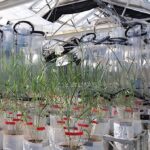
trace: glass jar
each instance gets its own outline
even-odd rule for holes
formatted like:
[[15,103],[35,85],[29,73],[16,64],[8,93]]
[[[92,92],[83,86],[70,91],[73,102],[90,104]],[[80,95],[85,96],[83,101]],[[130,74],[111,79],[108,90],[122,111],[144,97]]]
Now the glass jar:
[[3,141],[3,149],[16,150],[22,150],[23,148],[23,137],[22,132],[17,131],[17,123],[14,121],[6,121],[5,124],[4,132]]
[[32,124],[33,123],[28,123],[28,131],[31,132],[32,132],[32,136],[29,137],[31,138],[27,137],[30,139],[25,139],[23,145],[23,150],[47,150],[49,149],[49,144],[48,137],[46,132],[46,128],[44,127],[34,127],[33,129]]

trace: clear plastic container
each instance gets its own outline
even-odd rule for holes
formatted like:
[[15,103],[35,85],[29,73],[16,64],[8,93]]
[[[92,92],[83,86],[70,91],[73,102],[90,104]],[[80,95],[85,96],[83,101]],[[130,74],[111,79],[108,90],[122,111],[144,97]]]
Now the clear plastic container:
[[24,131],[23,129],[24,134],[24,138],[28,140],[28,139],[32,139],[32,133],[34,129],[33,122],[26,122],[24,125]]
[[63,126],[64,126],[66,122],[65,120],[60,118],[60,116],[56,115],[50,115],[50,123],[51,127],[49,132],[49,136],[50,142],[51,143],[56,146],[57,145],[60,143],[65,141],[64,129]]
[[59,146],[59,144],[65,142],[66,140],[63,127],[57,127],[55,128],[50,126],[48,132],[49,141],[53,148],[55,148]]
[[48,137],[46,132],[46,128],[44,127],[38,127],[32,128],[31,125],[32,127],[31,123],[28,123],[28,126],[30,126],[28,130],[29,134],[33,134],[29,137],[26,137],[29,139],[25,139],[23,145],[23,150],[32,150],[30,149],[35,150],[33,149],[38,150],[47,150],[49,148],[49,144]]
[[14,34],[16,38],[15,52],[18,53],[23,52],[23,54],[25,57],[25,62],[28,58],[28,54],[30,50],[31,46],[31,33],[34,29],[34,27],[30,22],[26,21],[21,21],[17,22],[14,26],[14,33],[16,34]]
[[106,121],[101,122],[103,121],[99,122],[95,122],[97,123],[93,122],[93,127],[91,133],[91,135],[95,135],[103,137],[102,136],[109,133],[109,123]]
[[8,25],[2,28],[3,32],[3,45],[2,43],[3,51],[3,56],[6,56],[8,62],[10,55],[11,57],[11,54],[14,48],[14,38],[13,29],[11,25]]
[[6,121],[5,123],[5,127],[3,139],[3,149],[5,150],[9,149],[10,150],[22,150],[23,148],[23,137],[22,132],[16,130],[16,123],[15,121],[11,121],[10,123],[10,121]]
[[82,135],[83,137],[83,131],[81,131],[75,128],[73,129],[69,129],[68,131],[67,127],[65,130],[66,142],[60,143],[59,146],[60,150],[62,149],[63,150],[70,150],[75,149],[80,150],[80,149],[82,145],[81,140]]
[[34,31],[32,32],[31,45],[31,54],[32,60],[31,60],[33,64],[37,65],[41,65],[40,64],[43,60],[42,49],[43,43],[45,39],[45,33],[41,31]]
[[24,140],[23,146],[23,150],[49,150],[49,144],[47,140],[47,142],[39,143],[33,143],[26,140]]
[[133,109],[131,108],[126,108],[124,111],[125,115],[125,119],[132,119],[133,117]]

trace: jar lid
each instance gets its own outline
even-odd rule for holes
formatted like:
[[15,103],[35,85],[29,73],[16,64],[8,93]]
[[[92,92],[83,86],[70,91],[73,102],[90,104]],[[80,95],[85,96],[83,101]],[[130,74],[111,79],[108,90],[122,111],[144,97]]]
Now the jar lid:
[[17,117],[22,117],[24,115],[20,114],[17,114]]
[[94,120],[91,122],[94,124],[98,124],[98,121]]
[[65,131],[65,135],[70,136],[82,136],[83,135],[83,131],[73,132],[68,132],[70,131],[66,132]]
[[73,109],[74,111],[78,111],[82,108],[78,107],[74,107]]
[[5,124],[8,125],[14,125],[17,124],[13,121],[6,121]]
[[7,114],[11,115],[12,114],[14,113],[12,112],[7,112]]
[[23,121],[23,120],[16,118],[14,118],[13,121],[16,122]]
[[83,124],[79,123],[78,126],[81,127],[88,128],[90,126],[87,124]]
[[125,112],[129,112],[132,113],[133,111],[134,110],[130,108],[126,108],[125,111]]
[[61,120],[57,121],[58,124],[65,124],[65,121]]
[[101,109],[105,112],[108,112],[110,110],[107,108],[103,108]]
[[68,120],[71,118],[64,117],[63,120],[67,121]]
[[31,126],[34,124],[31,122],[27,122],[26,125]]
[[60,106],[56,104],[57,105],[52,105],[52,108],[58,109],[62,109],[61,108]]
[[44,131],[45,129],[45,127],[37,127],[37,129],[36,127],[37,131]]
[[78,130],[78,128],[76,127],[64,127],[64,130]]

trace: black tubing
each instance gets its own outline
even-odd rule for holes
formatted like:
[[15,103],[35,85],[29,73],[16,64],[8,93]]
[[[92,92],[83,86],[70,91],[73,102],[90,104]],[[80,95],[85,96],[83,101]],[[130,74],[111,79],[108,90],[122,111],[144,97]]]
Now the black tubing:
[[3,32],[0,28],[1,37],[0,38],[3,39]]
[[38,34],[42,34],[40,35],[45,36],[45,33],[42,31],[31,31],[31,34],[37,33]]
[[122,37],[117,37],[115,38],[109,38],[108,41],[111,42],[115,44],[121,44],[127,42],[127,39]]
[[107,36],[103,38],[96,42],[95,41],[95,45],[98,45],[103,43],[109,40],[110,38],[110,36]]
[[17,25],[22,24],[20,23],[25,23],[29,25],[29,27],[30,25],[32,30],[31,33],[34,31],[34,27],[33,24],[28,21],[20,21],[18,22],[14,25],[13,29],[16,34],[21,34],[19,33],[18,33],[16,29]]
[[[143,24],[141,23],[135,23],[131,25],[130,25],[125,32],[125,36],[129,38],[134,37],[136,37],[143,36],[147,34],[147,31],[143,31],[142,30],[143,30]],[[142,33],[141,31],[141,33],[140,34],[132,35],[128,35],[128,32],[136,26],[139,25],[141,28]]]
[[[88,36],[91,35],[93,35],[92,41],[94,41],[96,38],[96,34],[94,33],[88,33],[84,35],[80,38],[80,42],[84,42],[83,39]],[[88,40],[88,42],[89,42],[89,41]]]

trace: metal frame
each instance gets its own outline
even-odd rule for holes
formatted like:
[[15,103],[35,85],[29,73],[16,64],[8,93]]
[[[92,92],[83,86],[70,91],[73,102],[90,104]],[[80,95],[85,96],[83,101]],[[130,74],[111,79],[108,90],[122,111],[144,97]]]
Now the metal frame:
[[112,137],[114,136],[108,135],[104,135],[103,137],[104,141],[105,141],[111,145],[115,150],[120,150],[116,147],[115,142],[125,145],[128,145],[128,150],[148,150],[148,132],[149,131],[145,130],[143,132],[136,137],[132,139],[129,140],[125,139],[119,139]]

